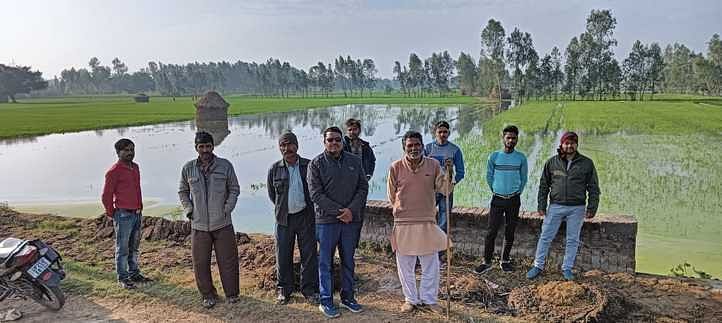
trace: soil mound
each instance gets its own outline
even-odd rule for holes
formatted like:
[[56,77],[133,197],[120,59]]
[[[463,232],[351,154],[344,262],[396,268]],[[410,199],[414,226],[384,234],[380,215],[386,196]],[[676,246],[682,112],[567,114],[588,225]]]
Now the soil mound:
[[539,285],[526,286],[512,290],[508,298],[508,305],[523,316],[530,315],[542,320],[556,322],[608,322],[623,318],[627,305],[622,296],[610,290],[604,290],[594,285],[585,283],[554,281]]

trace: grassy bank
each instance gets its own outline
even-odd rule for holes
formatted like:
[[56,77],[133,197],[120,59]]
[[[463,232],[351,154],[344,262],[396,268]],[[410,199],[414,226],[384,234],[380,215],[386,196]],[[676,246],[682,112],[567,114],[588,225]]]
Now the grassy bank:
[[635,215],[639,223],[637,251],[637,271],[667,274],[672,267],[687,262],[717,277],[722,276],[722,217],[717,216],[722,206],[722,169],[718,166],[722,156],[722,99],[666,96],[661,100],[638,102],[620,101],[532,102],[498,115],[484,124],[480,133],[459,138],[468,166],[467,173],[471,178],[458,188],[457,203],[466,204],[488,200],[490,193],[483,175],[486,171],[486,161],[490,152],[501,147],[499,132],[505,124],[517,124],[522,130],[519,149],[527,154],[530,168],[529,182],[523,197],[523,209],[536,210],[536,196],[543,163],[553,155],[562,131],[573,130],[581,134],[580,152],[592,158],[598,170],[602,193],[599,212],[604,213],[619,213]]
[[[0,139],[57,133],[177,121],[194,119],[195,111],[192,100],[187,97],[152,97],[150,103],[146,104],[133,103],[132,97],[101,97],[72,97],[23,100],[15,104],[0,104]],[[338,96],[326,98],[320,97],[302,98],[298,97],[282,98],[266,98],[243,96],[229,96],[225,98],[230,104],[229,114],[234,115],[273,112],[351,104],[459,104],[472,105],[481,103],[479,98],[455,95],[447,97],[425,97],[419,98],[399,96],[353,97],[346,98]]]

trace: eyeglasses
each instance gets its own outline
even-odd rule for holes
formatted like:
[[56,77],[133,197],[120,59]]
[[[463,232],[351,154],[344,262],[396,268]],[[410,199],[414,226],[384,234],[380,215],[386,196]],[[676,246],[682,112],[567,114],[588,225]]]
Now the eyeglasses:
[[342,138],[338,137],[335,137],[331,138],[326,138],[326,141],[329,142],[341,142],[342,140]]

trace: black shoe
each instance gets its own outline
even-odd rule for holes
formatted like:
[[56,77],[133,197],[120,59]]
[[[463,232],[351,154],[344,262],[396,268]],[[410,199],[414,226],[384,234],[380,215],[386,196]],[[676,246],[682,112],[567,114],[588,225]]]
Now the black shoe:
[[506,273],[510,273],[514,271],[511,262],[501,262],[500,265],[501,270]]
[[137,274],[132,276],[131,275],[130,280],[134,283],[143,284],[152,282],[153,280],[144,276],[140,274]]
[[217,302],[215,297],[204,297],[202,300],[202,306],[207,309],[209,309],[213,308],[216,304],[216,302]]
[[127,290],[131,290],[136,288],[132,280],[128,279],[123,279],[125,280],[120,280],[118,281],[118,285],[122,288]]
[[279,292],[276,299],[276,303],[279,305],[287,305],[290,299],[290,295],[286,295],[282,292]]
[[310,304],[313,305],[319,305],[320,303],[320,296],[318,293],[314,293],[314,294],[306,296],[304,296],[306,301]]
[[480,275],[485,273],[491,270],[492,268],[492,266],[490,264],[482,263],[474,269],[473,272]]
[[230,304],[235,304],[239,302],[240,300],[239,296],[231,296],[227,297],[227,302]]

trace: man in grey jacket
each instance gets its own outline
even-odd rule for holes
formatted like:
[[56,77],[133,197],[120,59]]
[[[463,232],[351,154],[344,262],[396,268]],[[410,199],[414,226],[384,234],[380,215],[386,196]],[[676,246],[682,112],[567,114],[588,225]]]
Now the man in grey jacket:
[[316,234],[319,245],[319,259],[320,311],[328,317],[336,317],[340,315],[333,302],[332,270],[331,269],[334,252],[339,245],[341,263],[341,306],[353,312],[361,312],[362,308],[354,299],[354,256],[362,219],[362,209],[365,204],[368,191],[368,185],[361,158],[351,153],[343,151],[342,132],[337,126],[324,129],[323,140],[325,151],[313,159],[308,167],[308,179],[309,189],[315,209]]
[[192,232],[192,259],[196,283],[202,298],[202,303],[205,308],[212,308],[216,303],[218,296],[211,277],[211,255],[214,248],[220,273],[222,286],[228,302],[235,303],[239,301],[239,265],[235,233],[232,223],[231,214],[236,204],[240,189],[233,166],[228,160],[213,155],[214,145],[212,135],[202,131],[195,135],[195,148],[198,153],[198,158],[187,162],[182,169],[179,187],[179,197],[186,216],[191,222]]
[[283,305],[287,304],[291,294],[294,290],[294,278],[293,263],[294,245],[297,239],[301,259],[300,282],[301,292],[309,303],[318,305],[318,273],[317,250],[313,206],[307,184],[307,168],[310,161],[298,155],[298,141],[296,135],[289,131],[282,134],[277,143],[282,156],[281,160],[273,163],[268,172],[267,181],[267,187],[269,198],[274,205],[275,223],[277,285],[277,303]]

